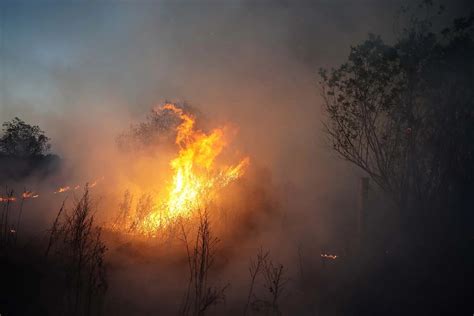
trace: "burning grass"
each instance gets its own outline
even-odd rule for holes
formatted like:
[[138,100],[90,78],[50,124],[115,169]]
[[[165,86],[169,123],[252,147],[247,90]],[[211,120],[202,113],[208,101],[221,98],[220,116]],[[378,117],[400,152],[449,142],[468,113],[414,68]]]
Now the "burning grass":
[[217,160],[228,144],[228,140],[225,133],[226,128],[215,128],[208,133],[196,128],[196,118],[175,105],[168,103],[154,110],[159,115],[164,112],[169,112],[179,118],[179,123],[175,129],[176,133],[175,143],[178,148],[177,156],[171,160],[169,164],[172,174],[170,181],[161,189],[159,194],[141,193],[135,205],[135,212],[132,213],[133,197],[128,190],[124,195],[124,199],[120,206],[120,212],[114,223],[110,225],[113,230],[156,237],[157,231],[170,227],[170,224],[186,218],[190,218],[197,210],[205,207],[218,197],[220,190],[243,175],[249,163],[249,158],[245,157],[235,164],[226,164]]

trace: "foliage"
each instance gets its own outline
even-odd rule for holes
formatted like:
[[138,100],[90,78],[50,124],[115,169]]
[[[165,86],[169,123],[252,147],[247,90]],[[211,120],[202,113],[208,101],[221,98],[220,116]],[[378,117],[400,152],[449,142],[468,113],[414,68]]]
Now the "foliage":
[[[131,126],[129,130],[123,133],[117,137],[117,145],[119,149],[125,152],[132,152],[138,150],[142,151],[152,148],[156,145],[163,142],[174,140],[174,134],[172,134],[180,122],[180,119],[175,115],[169,111],[158,111],[158,107],[154,107],[150,112],[146,118],[146,121]],[[194,115],[199,115],[199,112],[194,108],[186,103],[182,103],[178,104],[175,104],[176,107]]]
[[41,155],[47,153],[50,148],[49,139],[39,127],[35,125],[33,126],[26,123],[17,117],[16,116],[13,120],[3,123],[3,134],[0,140],[0,152],[4,154],[19,157],[28,157]]
[[387,44],[378,36],[370,35],[366,41],[352,48],[347,61],[337,68],[329,70],[321,69],[320,74],[324,109],[326,114],[325,129],[334,150],[341,156],[364,170],[382,189],[391,194],[401,211],[411,212],[416,209],[420,214],[434,208],[440,209],[450,203],[473,184],[474,148],[474,112],[472,83],[474,79],[474,51],[473,30],[474,16],[455,20],[452,28],[447,28],[438,34],[433,32],[429,20],[412,19],[410,24],[394,44]]

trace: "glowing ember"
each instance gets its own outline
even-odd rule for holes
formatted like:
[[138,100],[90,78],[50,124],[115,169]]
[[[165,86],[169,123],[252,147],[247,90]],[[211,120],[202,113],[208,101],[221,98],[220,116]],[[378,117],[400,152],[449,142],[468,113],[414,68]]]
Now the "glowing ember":
[[24,199],[28,199],[35,198],[39,197],[39,195],[34,193],[35,192],[29,191],[25,191],[24,193],[23,191],[22,198]]
[[339,257],[337,255],[327,254],[321,254],[321,257],[324,258],[330,259],[334,260],[335,259]]
[[[100,181],[104,180],[105,177],[103,176],[100,178],[95,180],[89,184],[89,188],[92,188],[96,186]],[[78,189],[81,186],[77,186]]]
[[72,188],[70,186],[66,186],[64,187],[60,187],[53,193],[55,194],[59,193],[63,193],[68,191]]
[[16,201],[16,197],[0,197],[0,202],[12,202]]
[[[60,187],[55,191],[53,192],[54,194],[67,192],[73,190],[79,190],[81,187],[82,186],[78,184],[72,187],[70,186],[64,186]],[[104,179],[104,176],[93,181],[89,184],[89,188],[93,188],[93,187],[97,186],[98,183]]]
[[196,210],[215,198],[220,190],[231,182],[242,176],[249,163],[249,157],[244,158],[237,165],[223,166],[217,166],[216,159],[227,145],[224,130],[219,127],[208,133],[195,129],[195,118],[171,104],[166,104],[155,111],[171,111],[181,119],[181,123],[176,128],[177,133],[175,142],[179,147],[179,155],[170,162],[170,166],[173,172],[171,183],[165,190],[165,199],[159,205],[154,205],[152,210],[138,223],[137,230],[142,233],[153,234],[157,228],[163,226],[180,217],[189,217]]

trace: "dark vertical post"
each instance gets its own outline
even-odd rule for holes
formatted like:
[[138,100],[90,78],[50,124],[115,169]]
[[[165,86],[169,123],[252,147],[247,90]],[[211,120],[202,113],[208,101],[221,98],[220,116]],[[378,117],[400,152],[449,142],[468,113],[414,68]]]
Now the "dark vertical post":
[[369,177],[361,177],[359,187],[359,199],[357,225],[357,231],[358,249],[360,252],[365,245],[366,234],[367,232],[367,215],[368,199],[369,181]]

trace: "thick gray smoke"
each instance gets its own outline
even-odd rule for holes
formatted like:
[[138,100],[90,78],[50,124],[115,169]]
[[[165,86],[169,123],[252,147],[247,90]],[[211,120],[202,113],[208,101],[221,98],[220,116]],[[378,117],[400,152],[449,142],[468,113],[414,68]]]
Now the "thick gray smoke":
[[[245,283],[247,257],[261,244],[274,251],[281,261],[296,265],[297,249],[304,249],[310,261],[331,240],[337,245],[338,227],[348,227],[354,211],[359,173],[335,157],[325,143],[321,124],[322,116],[317,73],[318,68],[340,64],[347,56],[351,45],[361,42],[369,32],[380,34],[388,40],[395,38],[400,30],[397,11],[406,1],[344,1],[160,1],[28,2],[8,1],[0,4],[0,121],[6,121],[18,116],[30,123],[40,125],[52,140],[52,151],[60,155],[65,163],[64,174],[56,181],[83,182],[104,176],[112,182],[117,175],[108,173],[117,153],[115,138],[132,123],[142,121],[152,107],[166,100],[184,100],[201,111],[216,127],[229,122],[239,129],[232,147],[250,157],[255,178],[262,180],[255,187],[268,192],[269,203],[278,210],[278,219],[266,226],[266,216],[258,224],[259,235],[253,243],[242,242],[244,249],[235,272],[223,270]],[[165,291],[156,283],[147,286],[147,275],[152,269],[144,263],[145,269],[138,279],[128,272],[119,275],[112,283],[118,285],[134,280],[132,288],[145,289],[145,298],[129,303],[150,312],[145,306],[156,293]],[[49,222],[61,201],[57,199],[48,214],[35,214],[36,218],[47,216]],[[447,6],[448,14],[456,14],[464,5]],[[119,290],[114,292],[115,297],[121,298],[129,294]],[[237,282],[234,290],[239,292],[241,284]],[[228,256],[236,256],[240,251],[235,250]],[[100,192],[106,197],[107,189]]]

